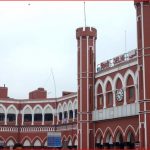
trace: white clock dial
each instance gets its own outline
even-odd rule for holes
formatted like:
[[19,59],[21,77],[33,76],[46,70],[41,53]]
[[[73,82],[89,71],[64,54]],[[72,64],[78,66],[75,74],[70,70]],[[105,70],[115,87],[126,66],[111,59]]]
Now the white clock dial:
[[116,90],[116,97],[117,101],[122,101],[123,99],[124,93],[123,89],[118,89],[120,90]]

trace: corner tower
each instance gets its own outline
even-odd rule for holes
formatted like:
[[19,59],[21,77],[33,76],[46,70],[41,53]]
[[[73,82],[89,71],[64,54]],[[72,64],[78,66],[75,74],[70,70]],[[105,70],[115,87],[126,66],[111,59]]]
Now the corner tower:
[[140,111],[139,120],[139,135],[140,146],[143,148],[150,148],[150,112],[150,70],[149,66],[150,68],[150,0],[138,1],[135,0],[136,13],[137,21],[137,30],[138,58],[138,66],[139,88],[138,86],[139,92],[138,90],[139,96]]
[[78,70],[77,69],[78,76],[78,125],[78,147],[79,149],[84,148],[88,149],[94,147],[94,143],[93,138],[94,140],[94,134],[92,122],[92,112],[94,104],[94,84],[95,72],[96,68],[95,67],[96,62],[95,56],[96,52],[96,48],[97,30],[94,28],[87,27],[83,28],[78,28],[76,31],[77,44]]

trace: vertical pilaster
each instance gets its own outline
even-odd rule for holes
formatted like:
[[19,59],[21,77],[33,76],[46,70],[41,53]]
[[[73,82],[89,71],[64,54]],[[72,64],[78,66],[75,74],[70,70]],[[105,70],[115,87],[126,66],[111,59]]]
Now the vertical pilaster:
[[92,142],[91,138],[95,138],[94,137],[93,125],[91,124],[92,118],[92,111],[94,108],[94,94],[95,74],[95,44],[97,33],[96,29],[88,27],[84,28],[79,28],[76,30],[76,34],[78,50],[78,76],[78,148],[84,148],[88,149],[90,148],[94,148],[94,142]]

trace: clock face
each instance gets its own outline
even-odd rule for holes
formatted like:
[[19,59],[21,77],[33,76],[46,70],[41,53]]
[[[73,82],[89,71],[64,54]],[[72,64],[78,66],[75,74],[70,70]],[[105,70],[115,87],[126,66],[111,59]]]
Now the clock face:
[[120,89],[116,90],[116,97],[117,101],[122,101],[123,99],[124,93],[123,89]]

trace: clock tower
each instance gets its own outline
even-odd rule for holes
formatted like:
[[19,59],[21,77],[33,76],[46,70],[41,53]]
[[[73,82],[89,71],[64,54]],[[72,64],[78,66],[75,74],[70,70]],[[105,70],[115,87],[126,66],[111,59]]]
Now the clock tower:
[[78,67],[78,115],[78,132],[77,130],[78,138],[78,148],[81,149],[86,148],[84,149],[94,148],[94,133],[92,119],[92,112],[94,104],[94,91],[95,73],[96,69],[95,64],[96,44],[97,32],[95,28],[86,27],[84,28],[79,28],[76,30],[77,46]]

